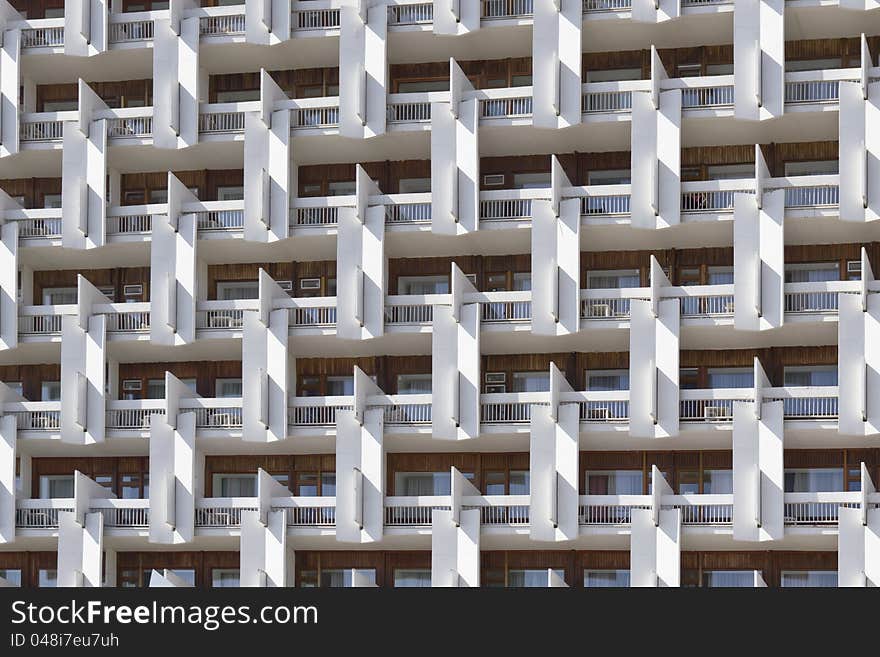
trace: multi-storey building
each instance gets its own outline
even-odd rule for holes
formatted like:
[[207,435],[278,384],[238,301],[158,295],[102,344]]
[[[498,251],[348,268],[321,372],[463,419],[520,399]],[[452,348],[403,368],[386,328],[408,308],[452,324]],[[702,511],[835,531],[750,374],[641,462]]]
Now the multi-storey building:
[[880,67],[880,4],[871,0],[252,0],[243,3],[141,0],[0,0],[0,238],[0,583],[27,585],[370,586],[819,586],[880,584],[880,311]]

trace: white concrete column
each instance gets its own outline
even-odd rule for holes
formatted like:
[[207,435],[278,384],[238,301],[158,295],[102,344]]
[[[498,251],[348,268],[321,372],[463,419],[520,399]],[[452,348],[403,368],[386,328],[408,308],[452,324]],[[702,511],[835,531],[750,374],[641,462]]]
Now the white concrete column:
[[855,222],[874,221],[880,219],[880,150],[880,82],[869,82],[868,70],[873,66],[864,33],[861,37],[862,56],[861,60],[862,80],[855,82],[839,82],[839,166],[840,180],[839,199],[841,220]]
[[582,60],[581,34],[582,20],[582,0],[535,0],[533,26],[533,125],[537,127],[562,128],[580,124],[581,118],[582,78],[581,74]]
[[477,230],[479,213],[479,103],[476,99],[462,100],[464,93],[475,89],[454,59],[450,59],[450,103],[432,102],[431,130],[432,231],[439,234],[456,235]]
[[199,17],[181,18],[185,9],[197,7],[199,2],[193,0],[184,0],[171,2],[170,19],[158,19],[154,21],[153,69],[154,73],[153,88],[154,107],[153,124],[153,143],[156,148],[184,148],[198,143],[198,108],[200,97],[200,82],[202,71],[199,66]]
[[[637,437],[667,437],[677,435],[679,430],[679,351],[680,303],[677,298],[662,300],[655,292],[655,300],[630,300],[630,435]],[[652,256],[652,288],[668,286],[668,280]]]
[[434,0],[434,11],[433,28],[434,34],[443,35],[459,35],[468,33],[479,29],[481,18],[481,3],[464,0]]
[[90,444],[104,441],[105,409],[106,315],[94,314],[94,305],[109,304],[108,299],[83,276],[78,275],[78,311],[76,315],[66,315],[62,317],[61,370],[62,397],[61,402],[61,441],[78,444]]
[[[15,415],[1,415],[0,420],[0,544],[13,542],[15,538],[15,518],[16,498],[15,479],[17,448],[17,421]],[[5,384],[1,384],[0,397],[4,403],[11,398],[17,397],[24,400]]]
[[783,326],[784,315],[784,190],[775,190],[764,193],[760,208],[758,196],[739,192],[734,195],[734,258],[735,288],[734,325],[737,330],[764,330]]
[[337,337],[358,340],[381,336],[384,332],[385,272],[386,257],[384,249],[385,227],[384,206],[368,206],[367,198],[376,192],[377,187],[358,164],[357,171],[358,206],[354,208],[339,208],[337,247]]
[[108,26],[109,2],[105,0],[65,0],[64,7],[64,54],[71,56],[92,56],[108,51]]
[[875,281],[864,247],[862,253],[862,294],[838,294],[839,311],[838,336],[839,433],[851,435],[877,435],[880,431],[880,293],[868,291],[869,285]]
[[289,234],[290,212],[290,160],[291,156],[290,113],[289,109],[273,110],[276,103],[287,99],[286,95],[268,73],[261,69],[261,112],[245,114],[244,169],[245,239],[250,241],[269,242],[287,238]]
[[151,543],[171,544],[192,542],[194,535],[194,526],[196,486],[195,412],[180,412],[180,401],[194,396],[187,386],[171,374],[166,372],[165,398],[166,414],[151,416],[149,451],[151,479],[150,484],[150,518],[149,539]]
[[652,23],[660,23],[681,17],[681,0],[633,0],[632,5],[632,12],[631,16],[633,21]]
[[14,154],[19,151],[19,89],[21,85],[21,29],[2,31],[2,46],[0,46],[0,157]]
[[767,402],[762,401],[758,404],[751,402],[734,402],[733,427],[733,491],[734,495],[733,528],[735,540],[752,541],[780,540],[784,534],[783,401]]
[[476,293],[476,288],[458,267],[453,263],[451,272],[452,306],[435,305],[433,309],[432,344],[432,436],[438,439],[457,440],[478,437],[480,425],[480,305],[476,303],[462,304],[462,297],[469,293]]
[[192,343],[195,339],[195,327],[199,262],[197,248],[197,223],[195,214],[181,214],[181,205],[198,200],[172,173],[168,174],[168,215],[153,215],[151,249],[151,339],[154,343],[171,346]]
[[561,199],[561,190],[571,186],[556,157],[552,155],[552,173],[556,198],[549,200],[532,200],[532,228],[531,232],[532,248],[532,333],[543,335],[564,335],[578,332],[580,322],[580,198]]
[[78,83],[79,105],[79,121],[65,121],[63,128],[62,174],[62,247],[78,249],[95,248],[105,245],[106,239],[107,175],[108,140],[106,119],[94,119],[96,113],[107,110],[106,104],[81,78]]
[[551,406],[532,405],[530,427],[530,537],[538,541],[560,541],[576,539],[579,533],[578,516],[578,456],[579,434],[579,405],[575,403],[560,403],[560,396],[573,391],[560,370],[551,362]]
[[871,508],[875,502],[870,498],[876,498],[876,488],[864,464],[861,462],[861,499],[859,507],[853,508],[840,507],[838,511],[838,587],[880,587],[880,508]]
[[240,587],[283,587],[287,585],[286,565],[287,561],[287,533],[286,514],[284,510],[270,512],[265,524],[259,521],[259,512],[249,511],[242,511],[240,559]]
[[734,11],[735,111],[735,118],[749,120],[764,120],[782,116],[784,109],[784,18],[785,0],[735,0]]
[[261,311],[244,313],[242,349],[243,415],[243,440],[261,442],[284,440],[287,436],[287,404],[289,395],[288,370],[289,308],[272,309],[277,301],[288,298],[287,293],[261,268],[259,274],[260,301]]
[[631,587],[680,587],[681,519],[681,509],[661,509],[662,498],[672,494],[672,489],[656,466],[652,466],[652,509],[634,508],[630,511],[632,518],[630,539]]
[[336,522],[337,540],[341,542],[358,543],[368,543],[381,540],[384,526],[384,497],[385,475],[384,432],[384,408],[365,408],[366,396],[382,393],[378,387],[359,369],[355,368],[355,411],[337,411],[336,477],[337,487]]
[[245,0],[245,24],[246,42],[259,45],[274,45],[290,39],[291,30],[291,8],[289,0]]
[[106,499],[116,497],[113,493],[77,470],[74,474],[74,512],[59,512],[58,560],[57,567],[59,587],[100,587],[102,583],[103,533],[103,515],[99,512],[94,513],[90,511],[91,501],[95,499]]
[[451,510],[433,510],[432,515],[431,547],[432,555],[432,587],[478,587],[480,583],[480,509],[461,511],[459,522],[454,522]]
[[[18,311],[19,241],[19,225],[15,220],[1,224],[0,229],[0,350],[15,348],[18,344]],[[0,207],[13,201],[4,193],[0,193]]]
[[681,90],[660,91],[660,82],[668,77],[656,49],[652,46],[651,53],[652,59],[651,72],[652,92],[633,92],[632,97],[631,163],[632,174],[631,197],[631,221],[634,228],[662,228],[680,224],[681,189],[680,172],[681,131]]
[[384,3],[373,6],[368,0],[342,0],[340,10],[340,52],[339,56],[340,88],[339,131],[341,135],[354,138],[368,138],[386,133],[387,106],[386,102],[388,69],[387,58],[387,7]]

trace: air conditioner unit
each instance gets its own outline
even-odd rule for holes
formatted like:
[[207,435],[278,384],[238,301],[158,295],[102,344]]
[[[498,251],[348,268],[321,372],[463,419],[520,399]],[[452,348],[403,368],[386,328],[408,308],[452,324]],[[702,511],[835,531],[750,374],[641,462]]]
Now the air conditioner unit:
[[847,274],[856,274],[861,275],[861,262],[857,260],[855,261],[847,261]]
[[281,289],[288,292],[292,291],[293,287],[292,281],[288,280],[281,280],[276,282]]
[[494,384],[490,385],[485,385],[485,392],[489,394],[494,393],[506,393],[506,386],[503,384]]
[[489,174],[483,176],[483,184],[486,186],[500,186],[504,184],[505,177],[504,174]]
[[704,418],[708,420],[720,420],[725,419],[729,416],[729,412],[727,408],[722,406],[706,406],[704,409]]
[[124,285],[123,292],[124,296],[129,297],[131,296],[142,297],[143,293],[143,285],[139,284],[134,284],[130,285]]
[[142,391],[142,380],[124,380],[122,383],[122,390],[125,392]]
[[590,309],[590,317],[612,317],[612,310],[610,304],[599,303],[601,304],[591,304]]
[[600,407],[598,408],[594,408],[588,409],[587,416],[587,420],[608,420],[610,417],[610,409],[606,407]]
[[305,278],[300,280],[300,290],[319,290],[321,286],[321,282],[320,278]]
[[487,384],[498,383],[506,383],[506,372],[486,372],[485,375],[485,381]]

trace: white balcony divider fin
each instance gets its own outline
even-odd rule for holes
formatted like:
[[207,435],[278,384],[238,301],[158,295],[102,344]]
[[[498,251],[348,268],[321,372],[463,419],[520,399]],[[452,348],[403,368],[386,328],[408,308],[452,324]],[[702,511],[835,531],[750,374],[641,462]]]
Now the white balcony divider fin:
[[17,153],[19,149],[20,130],[19,125],[19,116],[20,112],[19,93],[21,82],[21,29],[4,31],[2,35],[2,45],[0,45],[0,158]]
[[784,20],[785,0],[734,0],[734,59],[736,63],[734,73],[736,91],[734,112],[737,119],[764,120],[782,116],[784,105]]
[[433,14],[433,30],[436,35],[460,35],[479,29],[481,21],[481,2],[476,2],[465,0],[435,0]]
[[[155,414],[151,416],[149,450],[150,480],[150,494],[149,543],[175,544],[192,542],[194,535],[196,463],[195,432],[196,416],[194,412],[177,413],[183,383],[166,373],[166,402],[169,414],[173,413],[176,418],[175,427],[166,422],[166,416]],[[177,403],[167,403],[174,394]]]
[[633,508],[631,512],[632,522],[630,541],[631,587],[680,587],[681,519],[681,508],[664,509],[660,507],[659,502],[662,497],[671,494],[672,490],[659,470],[653,465],[652,470],[652,488],[655,493],[652,508]]
[[340,74],[339,86],[340,90],[339,130],[341,135],[353,138],[367,138],[384,134],[386,130],[387,108],[387,22],[388,16],[387,7],[383,4],[373,6],[368,0],[345,0],[340,8],[339,70]]
[[[867,82],[867,70],[871,65],[870,54],[863,54],[862,69],[865,82],[839,81],[839,136],[840,156],[839,161],[840,181],[839,200],[841,221],[863,222],[880,220],[880,82]],[[864,34],[862,36],[862,50],[867,50]]]
[[876,508],[877,493],[875,485],[867,471],[864,462],[861,466],[861,501],[858,508],[848,508],[842,505],[838,510],[838,586],[843,587],[853,587],[880,586],[880,508]]
[[[2,246],[0,253],[0,350],[12,349],[18,345],[19,250],[19,224],[14,221],[3,223],[0,227],[0,242]],[[0,192],[0,208],[7,207],[15,203],[4,192]]]
[[533,98],[533,125],[546,128],[561,128],[579,124],[581,120],[582,81],[581,70],[582,55],[581,48],[582,0],[534,0],[533,45]]
[[198,144],[200,58],[199,54],[200,20],[198,16],[183,18],[179,15],[175,16],[174,6],[179,7],[181,3],[172,2],[171,19],[158,18],[154,21],[153,60],[154,79],[153,84],[153,145],[158,148],[184,148]]
[[[13,542],[15,538],[16,481],[17,421],[15,415],[1,415],[0,420],[0,544]],[[5,384],[0,384],[0,402],[12,401],[23,398]]]
[[478,587],[480,583],[480,509],[461,510],[457,524],[452,519],[453,511],[434,509],[432,513],[431,536],[431,569],[432,587]]
[[755,195],[740,193],[734,194],[734,319],[735,327],[740,330],[765,330],[782,326],[784,317],[784,197],[785,191],[780,189],[764,193],[760,210]]
[[338,541],[350,543],[368,543],[381,540],[384,526],[384,502],[385,460],[383,440],[384,426],[384,408],[378,407],[365,409],[363,423],[358,420],[354,411],[343,410],[337,411],[336,480],[337,485],[336,536]]
[[110,2],[106,0],[66,0],[64,4],[64,54],[71,56],[92,56],[108,51],[108,24],[110,8]]

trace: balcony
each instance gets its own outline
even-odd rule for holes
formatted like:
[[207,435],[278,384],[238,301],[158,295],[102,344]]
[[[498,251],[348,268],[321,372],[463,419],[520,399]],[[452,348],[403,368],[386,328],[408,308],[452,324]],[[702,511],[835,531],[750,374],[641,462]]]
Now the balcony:
[[7,219],[12,214],[18,215],[19,237],[26,240],[41,239],[60,239],[62,234],[62,213],[61,208],[51,208],[47,209],[30,209],[17,211],[7,214]]
[[195,527],[205,529],[224,529],[241,528],[241,511],[259,511],[259,500],[255,497],[225,497],[223,498],[207,498],[197,499],[195,503]]
[[20,140],[25,143],[46,144],[61,143],[63,136],[63,126],[65,121],[70,121],[78,119],[78,111],[59,111],[54,112],[24,113],[20,114]]
[[18,432],[38,432],[43,433],[60,431],[61,421],[61,401],[47,401],[35,402],[25,401],[23,402],[12,402],[4,404],[3,409],[4,414],[11,415],[16,418]]
[[412,327],[426,327],[431,325],[433,320],[433,304],[439,301],[438,297],[444,297],[448,295],[391,295],[386,297],[385,314],[385,326]]
[[16,505],[15,525],[17,529],[57,530],[59,523],[58,512],[73,512],[75,508],[75,500],[71,498],[57,498],[55,499],[23,499],[17,500]]
[[291,112],[291,130],[317,129],[322,130],[336,129],[339,125],[339,96],[290,100]]
[[299,497],[273,498],[271,504],[271,511],[283,511],[286,516],[286,526],[293,528],[315,527],[322,528],[336,527],[336,496],[323,496],[321,497]]
[[386,425],[430,425],[432,418],[432,394],[408,394],[388,395],[381,405],[384,409],[384,421]]
[[838,386],[789,386],[788,387],[768,388],[763,390],[764,402],[783,401],[783,414],[786,420],[836,420],[838,416]]
[[304,2],[300,0],[294,0],[292,4],[291,25],[291,32],[298,33],[318,32],[329,30],[338,30],[340,26],[340,11],[338,7],[334,8],[329,0],[323,0]]
[[195,421],[197,430],[219,430],[225,432],[232,430],[240,430],[242,426],[242,398],[193,398],[180,400],[180,412],[194,412],[196,417]]
[[108,333],[149,333],[151,315],[149,302],[139,302],[137,303],[128,303],[110,304],[115,308],[114,312],[106,313]]
[[485,89],[474,92],[474,96],[480,100],[479,117],[481,121],[504,119],[530,119],[532,115],[532,86],[501,89]]
[[27,20],[21,22],[21,49],[44,48],[64,48],[64,17],[54,18]]
[[136,107],[110,110],[111,116],[107,123],[108,138],[118,140],[135,139],[139,140],[152,139],[153,130],[152,123],[153,107]]
[[811,527],[823,527],[834,526],[838,524],[839,511],[840,507],[851,508],[859,508],[861,503],[861,492],[826,492],[784,493],[784,521],[786,526]]
[[389,4],[388,9],[388,23],[389,27],[406,26],[417,26],[431,24],[433,23],[433,2],[416,1],[403,4]]
[[520,18],[531,18],[534,14],[534,9],[533,0],[482,0],[481,19],[484,20],[511,19]]
[[243,315],[245,309],[256,310],[256,300],[241,300],[239,301],[202,301],[197,303],[196,322],[196,329],[201,330],[229,330],[240,331],[243,327]]
[[[527,527],[529,523],[530,495],[482,495],[480,496],[466,496],[462,498],[462,510],[479,509],[481,525],[493,527]],[[452,510],[452,499],[450,495],[433,495],[431,496],[386,496],[385,501],[385,518],[384,523],[386,527],[417,528],[431,528],[434,510]]]
[[199,10],[200,16],[199,26],[201,38],[222,37],[236,37],[245,35],[245,4],[210,7],[204,7]]
[[449,101],[449,92],[425,93],[401,93],[388,95],[387,112],[386,120],[389,125],[411,123],[430,124],[431,118],[431,102]]
[[754,399],[754,391],[750,388],[716,388],[718,389],[680,390],[679,417],[682,422],[732,422],[734,402],[748,402]]
[[150,510],[149,499],[91,499],[89,511],[93,513],[100,513],[103,517],[103,524],[106,529],[147,529],[149,525]]
[[[603,527],[625,527],[631,525],[633,509],[652,509],[652,495],[582,495],[579,499],[579,522],[580,526]],[[663,508],[677,508],[682,510],[682,525],[694,527],[705,526],[731,526],[733,517],[733,494],[689,494],[663,496]]]
[[296,397],[291,400],[290,415],[291,426],[304,428],[315,427],[327,428],[336,426],[336,412],[342,410],[353,410],[354,399],[350,396],[320,396],[316,397]]
[[812,104],[823,104],[836,103],[839,99],[839,81],[859,81],[861,74],[861,68],[849,68],[847,69],[831,69],[812,71],[799,71],[786,73],[784,87],[784,101],[786,105],[796,106],[788,109],[796,109],[797,105]]
[[144,399],[142,400],[108,400],[105,418],[105,428],[110,431],[119,430],[131,430],[141,432],[149,430],[152,415],[165,415],[165,399]]
[[254,102],[240,102],[236,103],[212,103],[199,105],[199,135],[236,135],[244,133],[245,113],[249,111],[255,111]]

